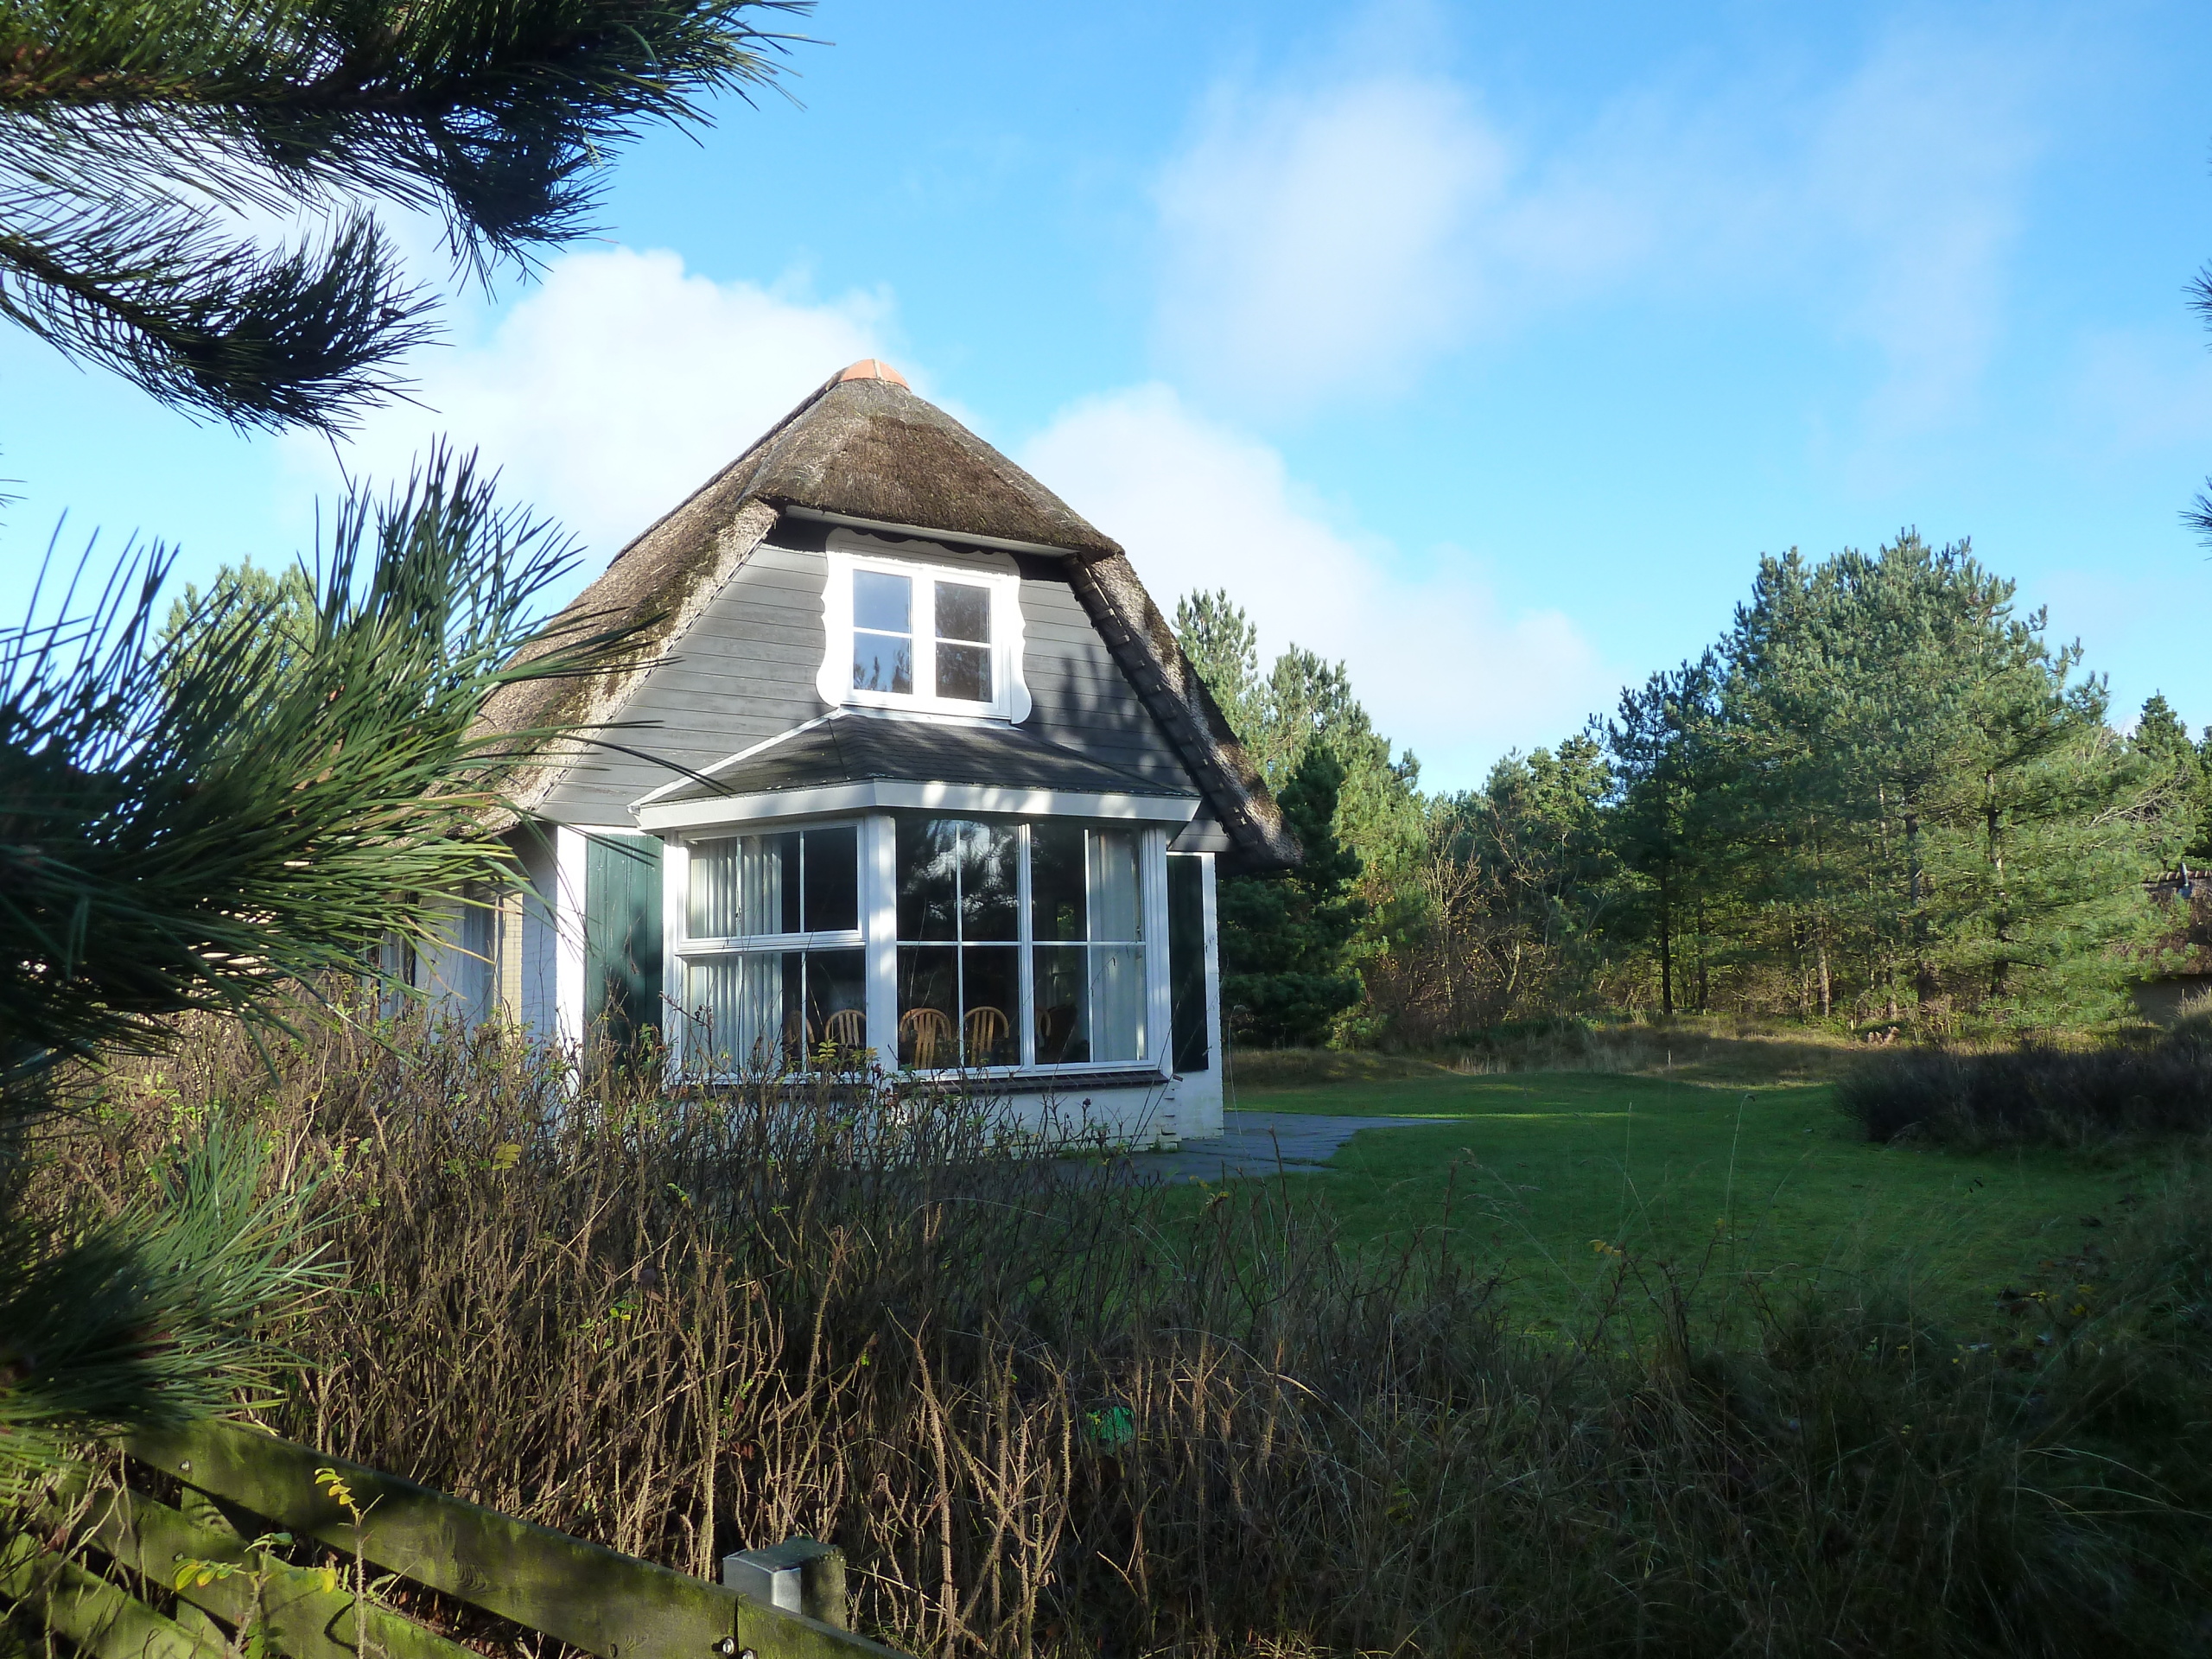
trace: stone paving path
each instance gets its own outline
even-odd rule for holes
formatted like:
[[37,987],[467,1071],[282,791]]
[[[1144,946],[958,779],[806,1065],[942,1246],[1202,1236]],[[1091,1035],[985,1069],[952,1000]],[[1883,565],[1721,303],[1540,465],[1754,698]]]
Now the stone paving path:
[[1225,1135],[1217,1140],[1185,1142],[1177,1153],[1138,1153],[1128,1159],[1131,1172],[1143,1178],[1179,1181],[1193,1177],[1211,1182],[1245,1176],[1315,1173],[1356,1134],[1364,1129],[1414,1126],[1434,1120],[1408,1118],[1240,1110],[1224,1112]]

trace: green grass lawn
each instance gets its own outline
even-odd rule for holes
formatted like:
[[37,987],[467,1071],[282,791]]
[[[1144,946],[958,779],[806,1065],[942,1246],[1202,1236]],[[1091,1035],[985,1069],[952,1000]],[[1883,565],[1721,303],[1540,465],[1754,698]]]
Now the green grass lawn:
[[1700,1280],[1700,1300],[1741,1287],[1747,1274],[1783,1284],[1827,1273],[1900,1272],[1942,1318],[1971,1325],[1990,1308],[1999,1289],[2095,1268],[2101,1232],[2162,1177],[2154,1156],[2089,1158],[2044,1150],[1978,1154],[1866,1144],[1835,1109],[1829,1084],[1745,1084],[1652,1076],[1565,1072],[1471,1077],[1401,1065],[1325,1080],[1243,1084],[1236,1103],[1247,1109],[1420,1117],[1428,1123],[1362,1132],[1316,1178],[1351,1238],[1382,1243],[1405,1238],[1414,1227],[1446,1222],[1457,1245],[1508,1274],[1517,1315],[1535,1328],[1582,1322],[1613,1282],[1621,1251],[1652,1281],[1662,1263]]

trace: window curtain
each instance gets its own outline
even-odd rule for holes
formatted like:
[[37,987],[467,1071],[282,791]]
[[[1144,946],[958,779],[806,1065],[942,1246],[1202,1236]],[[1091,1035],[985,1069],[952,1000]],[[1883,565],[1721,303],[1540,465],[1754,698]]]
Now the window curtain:
[[693,938],[757,936],[780,931],[784,898],[784,860],[779,837],[746,836],[703,843],[694,849],[691,858],[688,932]]
[[784,999],[784,952],[764,951],[711,959],[690,964],[687,981],[687,1005],[705,1031],[708,1048],[716,1062],[742,1071],[773,1069],[779,1064]]
[[[783,953],[768,951],[695,962],[687,969],[685,1005],[716,1061],[741,1070],[775,1067],[779,1061],[784,1001]],[[747,937],[778,931],[781,922],[784,870],[780,850],[772,836],[744,836],[703,843],[694,849],[690,862],[689,932],[695,938]]]
[[1141,893],[1137,837],[1126,831],[1093,831],[1089,837],[1090,931],[1091,941],[1091,1058],[1099,1061],[1136,1060],[1144,1053],[1147,992],[1141,939]]

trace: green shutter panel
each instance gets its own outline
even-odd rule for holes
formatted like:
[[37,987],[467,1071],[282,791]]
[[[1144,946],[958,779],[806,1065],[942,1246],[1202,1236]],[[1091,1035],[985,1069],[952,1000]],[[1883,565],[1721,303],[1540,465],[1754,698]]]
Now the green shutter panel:
[[586,1020],[589,1036],[604,1030],[610,1040],[626,1044],[647,1029],[660,1031],[663,1004],[662,842],[655,837],[593,835],[587,842],[585,910]]

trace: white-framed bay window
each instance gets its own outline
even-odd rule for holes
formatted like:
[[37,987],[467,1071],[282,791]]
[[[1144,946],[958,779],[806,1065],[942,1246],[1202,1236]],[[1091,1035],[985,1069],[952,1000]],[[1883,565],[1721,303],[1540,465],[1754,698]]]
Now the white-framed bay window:
[[845,822],[695,839],[679,861],[681,929],[676,944],[687,1044],[704,1044],[709,1069],[734,1071],[804,1066],[824,1045],[849,1051],[867,1047],[868,976],[861,908],[861,825]]
[[1169,1042],[1166,831],[1154,824],[896,810],[849,823],[721,835],[695,831],[669,864],[671,910],[683,916],[671,942],[683,969],[685,1042],[709,1044],[711,1069],[738,1071],[766,1064],[803,1065],[826,1043],[841,1052],[871,1047],[884,1065],[917,1071],[1069,1072],[1165,1068]]
[[817,687],[833,707],[858,706],[1020,721],[1030,713],[1030,699],[1023,681],[1019,575],[832,550],[828,555],[824,605],[825,656]]

